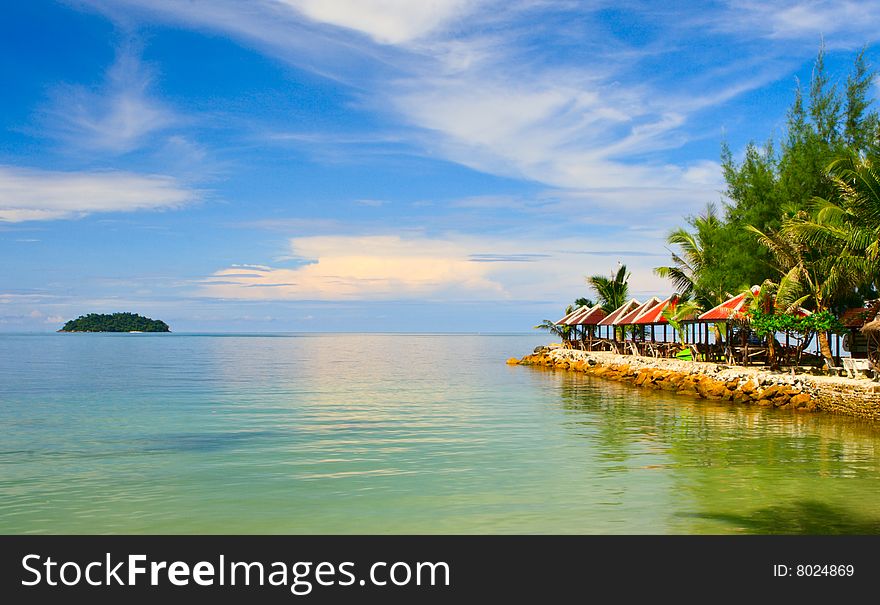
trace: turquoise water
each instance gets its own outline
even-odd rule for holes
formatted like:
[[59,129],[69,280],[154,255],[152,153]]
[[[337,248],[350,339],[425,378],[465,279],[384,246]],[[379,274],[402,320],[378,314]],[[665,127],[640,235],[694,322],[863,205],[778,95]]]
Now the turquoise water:
[[541,335],[208,335],[0,334],[0,533],[657,533],[880,532],[880,426],[850,418],[735,406],[643,390],[580,375],[503,364],[506,357],[523,355],[542,341]]

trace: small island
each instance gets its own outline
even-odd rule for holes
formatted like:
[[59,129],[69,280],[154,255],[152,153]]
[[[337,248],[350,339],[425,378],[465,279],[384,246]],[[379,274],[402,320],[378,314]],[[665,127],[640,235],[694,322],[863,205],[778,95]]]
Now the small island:
[[164,321],[156,320],[132,313],[124,313],[102,314],[91,313],[69,321],[57,332],[170,332],[170,328]]

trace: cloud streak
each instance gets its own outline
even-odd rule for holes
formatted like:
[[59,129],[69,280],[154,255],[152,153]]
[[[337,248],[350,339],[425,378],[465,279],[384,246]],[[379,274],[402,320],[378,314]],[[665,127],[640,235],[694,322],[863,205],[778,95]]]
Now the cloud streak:
[[104,84],[97,88],[67,84],[56,87],[52,93],[52,103],[45,111],[48,132],[74,147],[118,154],[130,152],[144,143],[150,135],[165,130],[176,123],[177,118],[172,110],[151,96],[150,91],[154,78],[151,70],[142,63],[130,44],[120,49],[115,62],[107,72]]
[[298,300],[360,300],[403,299],[430,296],[454,290],[469,296],[503,296],[502,286],[486,277],[488,272],[480,263],[473,263],[457,242],[439,239],[417,238],[406,239],[396,236],[314,236],[291,240],[291,253],[307,263],[295,268],[275,268],[257,265],[235,266],[218,271],[205,281],[201,294],[207,297],[256,300],[275,299]]
[[291,6],[312,20],[354,30],[365,34],[377,42],[385,44],[401,44],[423,37],[446,23],[472,12],[479,3],[467,0],[431,0],[427,2],[413,2],[409,0],[337,0],[330,2],[326,0],[281,0],[283,4]]
[[[220,0],[210,5],[153,0],[125,0],[112,6],[126,5],[140,14],[203,29],[220,30],[285,61],[348,84],[360,108],[392,119],[400,128],[387,138],[408,141],[431,157],[441,157],[486,173],[538,182],[548,186],[584,192],[621,187],[687,189],[687,198],[715,199],[716,185],[690,179],[693,165],[661,159],[661,152],[683,146],[693,138],[688,129],[694,116],[779,76],[779,68],[769,57],[763,71],[743,64],[722,81],[700,81],[699,95],[682,95],[683,81],[672,87],[664,77],[644,79],[642,62],[662,57],[665,63],[680,63],[680,49],[640,48],[600,25],[599,11],[609,8],[605,2],[488,1],[436,0],[426,4],[395,0],[295,0],[237,3]],[[267,136],[267,140],[302,145],[314,153],[314,138],[347,146],[345,136],[281,134]],[[685,41],[694,32],[666,15],[662,25]],[[650,7],[636,5],[626,14],[634,21],[655,19]],[[629,197],[630,205],[642,207],[652,204],[648,195]],[[109,6],[102,0],[91,0],[99,6]],[[721,19],[726,11],[717,11],[714,18]]]
[[160,175],[145,175],[122,171],[100,172],[68,172],[39,170],[0,165],[0,222],[18,222],[77,218],[97,212],[122,212],[175,209],[194,202],[201,198],[201,192],[186,187],[172,177]]
[[[345,235],[302,237],[290,240],[290,252],[301,264],[291,268],[262,265],[233,265],[218,271],[200,282],[194,295],[215,299],[258,301],[360,301],[389,300],[478,301],[531,300],[563,291],[573,299],[585,293],[584,273],[591,267],[604,269],[613,265],[610,238],[586,235],[582,237],[552,240],[477,236],[451,233],[437,236]],[[666,285],[650,273],[657,259],[645,256],[632,259],[631,268],[635,276],[632,285],[634,291],[666,291]],[[591,252],[576,248],[586,243],[599,251]]]

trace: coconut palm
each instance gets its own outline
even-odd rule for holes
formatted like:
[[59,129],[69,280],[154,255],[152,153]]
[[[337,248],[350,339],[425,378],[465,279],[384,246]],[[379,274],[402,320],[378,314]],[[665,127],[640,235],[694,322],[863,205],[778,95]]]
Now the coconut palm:
[[558,325],[551,320],[545,319],[539,324],[533,327],[537,329],[545,330],[554,335],[559,337],[565,341],[569,340],[571,328],[570,326]]
[[845,254],[852,270],[860,272],[863,279],[862,284],[875,283],[880,275],[880,176],[871,159],[854,156],[847,156],[834,161],[828,169],[835,193],[827,198],[814,198],[815,208],[812,215],[796,217],[786,222],[785,227],[794,239],[825,254]]
[[678,333],[680,343],[684,343],[686,339],[685,328],[683,321],[694,317],[702,310],[702,306],[698,302],[682,297],[677,300],[675,305],[669,305],[662,311],[662,315],[667,321],[670,326]]
[[[775,289],[775,307],[785,312],[792,312],[803,305],[817,312],[832,310],[838,301],[850,295],[854,289],[862,283],[864,278],[864,264],[839,245],[818,250],[809,244],[803,234],[802,226],[811,220],[806,213],[801,212],[784,222],[780,230],[773,232],[764,232],[752,226],[747,227],[772,254],[778,278],[769,280],[763,290]],[[834,362],[827,332],[818,333],[821,354],[830,362]],[[831,243],[834,239],[830,239],[825,243]]]
[[[565,325],[558,325],[553,321],[545,318],[541,323],[533,327],[535,329],[547,330],[549,333],[559,337],[565,342],[570,342],[573,331],[571,326]],[[564,315],[566,316],[573,312],[577,308],[573,305],[569,305],[565,308]]]
[[714,205],[709,203],[704,214],[689,218],[688,222],[692,229],[680,228],[674,230],[667,237],[667,243],[678,248],[678,252],[670,250],[673,265],[654,268],[655,275],[670,279],[677,293],[684,298],[691,299],[704,308],[711,308],[723,301],[728,295],[721,283],[711,283],[715,281],[710,273],[715,268],[708,253],[717,240],[719,231],[723,228],[723,222],[718,216]]
[[625,303],[628,297],[628,280],[630,275],[627,271],[626,265],[620,265],[616,273],[612,273],[611,277],[607,277],[600,275],[595,275],[587,278],[587,283],[594,289],[597,294],[599,302],[603,310],[610,313]]

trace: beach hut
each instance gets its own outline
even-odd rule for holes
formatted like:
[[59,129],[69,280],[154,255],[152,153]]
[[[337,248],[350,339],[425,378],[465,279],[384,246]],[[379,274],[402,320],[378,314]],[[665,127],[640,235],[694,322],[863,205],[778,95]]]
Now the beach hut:
[[580,306],[575,309],[559,320],[555,322],[554,321],[555,325],[571,325],[567,322],[573,318],[589,310],[589,307],[584,306]]
[[594,307],[586,309],[585,311],[569,319],[569,325],[582,328],[581,341],[584,345],[585,349],[592,350],[594,343],[594,338],[599,322],[607,316],[607,312],[599,305],[595,305]]
[[637,299],[633,298],[626,302],[599,321],[598,326],[605,326],[611,333],[611,338],[614,343],[617,339],[615,321],[632,311],[634,309],[642,304]]
[[[875,320],[880,312],[880,299],[866,302],[865,306],[847,309],[841,314],[839,321],[847,330],[842,339],[842,349],[849,353],[852,358],[859,359],[867,358],[869,354],[869,334],[873,332],[873,328],[864,333],[862,329]],[[840,357],[839,350],[836,355]]]
[[[705,343],[706,354],[710,352],[709,335],[709,325],[721,323],[725,324],[729,327],[731,323],[748,321],[748,306],[760,292],[760,286],[754,285],[749,291],[738,294],[707,311],[699,315],[693,320],[689,322],[691,326],[691,342],[699,345]],[[757,342],[751,344],[746,340],[747,332],[742,332],[743,342],[737,347],[731,346],[730,337],[725,345],[724,354],[730,362],[738,356],[746,361],[766,353],[766,347],[760,347]],[[721,343],[715,343],[716,347],[711,351],[720,357],[722,352],[720,348]]]
[[581,306],[569,313],[561,319],[555,322],[555,325],[572,327],[574,332],[573,337],[570,339],[573,343],[577,338],[577,332],[572,321],[590,311],[591,311],[591,308],[587,306]]
[[[668,310],[674,312],[678,303],[679,299],[678,295],[672,295],[641,314],[633,323],[642,326],[650,326],[651,330],[651,343],[653,344],[657,342],[655,331],[655,327],[659,325],[663,325],[663,345],[667,345],[667,330],[669,323],[663,312]],[[648,352],[656,356],[664,356],[671,351],[669,347],[657,345],[648,348]],[[673,330],[673,341],[675,341],[675,333]]]
[[760,293],[760,286],[753,286],[751,289],[751,297],[749,292],[744,292],[734,296],[700,315],[696,319],[696,321],[703,322],[726,322],[732,320],[743,320],[747,319],[746,313],[748,305],[752,298]]
[[[715,307],[698,316],[694,322],[697,328],[698,340],[705,343],[706,353],[712,353],[720,358],[723,354],[729,361],[739,359],[747,363],[752,359],[766,355],[768,348],[756,342],[749,342],[747,329],[741,331],[741,340],[739,345],[735,344],[728,333],[727,343],[716,342],[713,348],[709,343],[709,324],[724,323],[729,326],[735,323],[744,323],[748,321],[748,307],[751,301],[760,294],[760,286],[754,285],[750,290],[732,297]],[[792,348],[789,341],[790,334],[785,333],[785,355],[790,355],[792,350],[796,351],[798,360],[802,351],[796,347]],[[800,306],[794,313],[802,318],[812,313]],[[701,337],[701,329],[699,324],[705,325],[705,341]],[[721,345],[725,346],[722,352]]]
[[[623,314],[614,320],[614,325],[623,327],[636,325],[636,320],[653,308],[662,302],[658,297],[652,297],[647,301],[636,307],[627,313]],[[642,353],[638,347],[637,340],[642,341],[644,339],[636,339],[634,333],[634,338],[627,343],[630,350],[634,355],[638,355]]]

